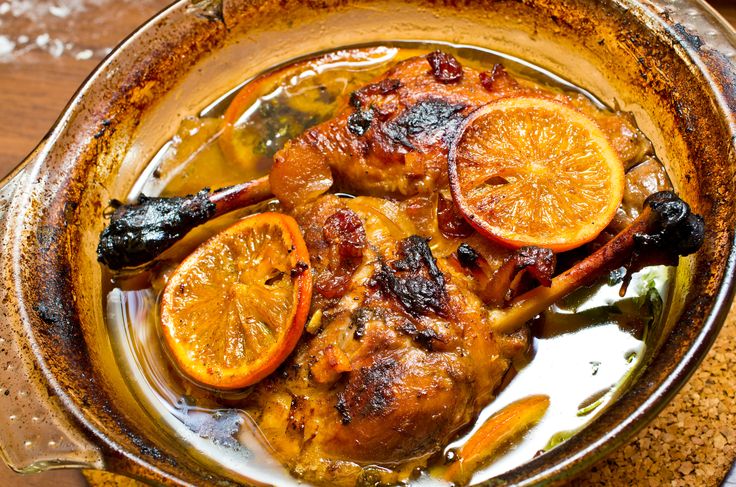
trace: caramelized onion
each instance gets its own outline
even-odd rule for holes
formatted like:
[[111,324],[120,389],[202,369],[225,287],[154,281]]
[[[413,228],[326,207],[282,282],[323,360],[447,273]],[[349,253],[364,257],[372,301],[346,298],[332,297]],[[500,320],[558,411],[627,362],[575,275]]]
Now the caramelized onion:
[[486,302],[496,305],[503,305],[515,296],[520,286],[524,274],[528,274],[541,285],[547,287],[551,286],[551,279],[555,269],[556,257],[550,249],[530,246],[520,248],[513,253],[495,273],[491,279],[484,293]]

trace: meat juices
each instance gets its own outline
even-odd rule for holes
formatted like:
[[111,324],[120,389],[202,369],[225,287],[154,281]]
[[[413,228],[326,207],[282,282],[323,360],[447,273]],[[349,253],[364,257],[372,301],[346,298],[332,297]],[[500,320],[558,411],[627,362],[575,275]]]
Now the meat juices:
[[[438,51],[427,55],[406,59],[344,98],[336,115],[293,139],[275,154],[269,185],[283,208],[297,219],[308,246],[315,280],[311,314],[322,317],[312,334],[305,333],[296,350],[281,368],[232,405],[249,413],[275,457],[300,479],[324,485],[353,485],[358,481],[397,482],[415,467],[423,467],[477,417],[512,371],[511,362],[529,352],[530,334],[526,324],[507,333],[493,333],[491,309],[505,304],[516,276],[525,273],[547,284],[555,268],[554,257],[534,248],[515,254],[481,237],[461,218],[448,193],[447,150],[462,120],[476,108],[501,97],[531,93],[564,100],[598,120],[627,167],[638,162],[650,151],[644,138],[626,117],[598,110],[586,99],[552,91],[511,75],[498,63],[485,71],[462,65],[451,55]],[[508,280],[489,297],[487,280],[500,268],[508,269]],[[635,182],[630,183],[632,200],[649,187]],[[338,190],[361,196],[351,199],[334,196]],[[365,467],[373,463],[388,468],[378,473]],[[665,190],[666,176],[653,179]],[[659,169],[647,166],[649,176]]]

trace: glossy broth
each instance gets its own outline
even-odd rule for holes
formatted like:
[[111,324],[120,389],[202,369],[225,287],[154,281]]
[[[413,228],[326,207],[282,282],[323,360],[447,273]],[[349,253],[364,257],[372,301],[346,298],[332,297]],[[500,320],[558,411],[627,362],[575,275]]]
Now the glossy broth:
[[[228,93],[196,117],[184,119],[177,133],[150,163],[128,195],[131,202],[140,195],[163,196],[190,194],[206,186],[217,189],[268,174],[272,153],[307,128],[331,117],[342,99],[398,61],[441,47],[471,66],[490,66],[500,61],[514,75],[552,89],[587,97],[596,107],[604,107],[588,93],[547,72],[521,60],[474,47],[411,43],[396,44],[368,47],[349,57],[340,52],[297,62],[298,71],[278,69],[238,119],[236,133],[242,159],[238,165],[228,161],[222,139],[222,118],[236,94],[247,82]],[[519,440],[496,457],[495,462],[473,475],[476,483],[520,465],[573,434],[600,413],[624,387],[627,379],[640,363],[648,332],[665,310],[672,269],[658,266],[635,274],[624,298],[619,296],[620,276],[614,275],[592,287],[581,289],[534,320],[533,356],[525,363],[514,364],[518,373],[480,415],[473,428],[445,449],[449,453],[496,411],[515,400],[533,394],[548,394],[552,404],[543,419]],[[147,270],[114,274],[107,298],[108,324],[118,362],[140,402],[172,438],[209,467],[231,477],[278,485],[299,484],[269,453],[247,411],[237,407],[248,392],[224,393],[207,390],[184,378],[170,359],[161,341],[158,302],[165,281],[178,262],[206,238],[245,215],[268,208],[278,210],[278,202],[273,201],[227,215],[194,230],[184,240],[162,255],[158,262]],[[431,468],[406,482],[419,485],[447,484],[430,476]]]

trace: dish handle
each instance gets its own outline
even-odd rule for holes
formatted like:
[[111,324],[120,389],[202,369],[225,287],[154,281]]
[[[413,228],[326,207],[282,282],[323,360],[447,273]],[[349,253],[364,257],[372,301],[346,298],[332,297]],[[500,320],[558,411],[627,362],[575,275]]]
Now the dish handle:
[[[86,468],[99,469],[104,467],[103,457],[98,448],[89,441],[66,413],[59,398],[52,393],[36,363],[33,347],[20,317],[18,309],[12,305],[12,280],[6,279],[6,285],[0,288],[0,454],[4,462],[13,470],[20,473],[29,473],[58,468]],[[6,215],[16,190],[25,180],[28,168],[42,152],[45,145],[43,141],[27,158],[0,183],[0,248],[8,248],[9,228]]]

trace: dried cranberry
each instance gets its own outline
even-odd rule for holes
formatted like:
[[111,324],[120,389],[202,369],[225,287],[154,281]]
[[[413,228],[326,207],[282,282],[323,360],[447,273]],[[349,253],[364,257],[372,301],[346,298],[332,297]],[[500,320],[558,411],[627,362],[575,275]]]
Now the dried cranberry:
[[366,234],[361,220],[354,212],[346,208],[337,211],[326,219],[322,232],[324,241],[329,247],[326,261],[327,267],[316,275],[315,289],[323,296],[330,299],[342,296],[349,288],[353,274],[362,261],[363,251],[366,246]]
[[457,257],[461,265],[466,268],[472,268],[476,267],[478,260],[480,256],[475,249],[473,249],[470,245],[466,243],[462,243],[458,248],[456,252]]
[[452,83],[459,82],[463,76],[463,70],[461,65],[453,55],[437,50],[427,55],[427,60],[431,68],[430,72],[434,77],[436,81],[443,83]]
[[400,80],[388,78],[375,83],[369,84],[352,92],[350,99],[350,103],[354,108],[358,109],[365,105],[369,98],[376,95],[386,95],[395,91],[402,86]]
[[362,222],[356,213],[348,209],[340,209],[328,218],[323,229],[323,235],[326,242],[337,247],[340,257],[347,257],[358,258],[362,257],[363,250],[366,245],[366,234]]
[[481,72],[479,76],[481,85],[489,92],[495,92],[511,90],[518,88],[518,82],[512,78],[501,64],[495,64],[491,71]]
[[464,218],[452,199],[445,199],[440,193],[438,201],[437,212],[438,226],[441,233],[448,238],[462,238],[470,236],[473,232],[473,228],[470,225]]

